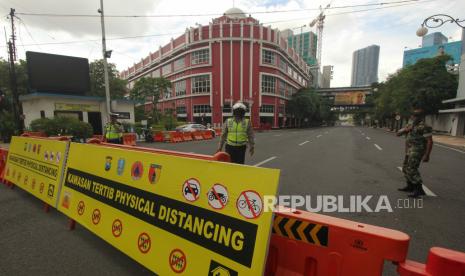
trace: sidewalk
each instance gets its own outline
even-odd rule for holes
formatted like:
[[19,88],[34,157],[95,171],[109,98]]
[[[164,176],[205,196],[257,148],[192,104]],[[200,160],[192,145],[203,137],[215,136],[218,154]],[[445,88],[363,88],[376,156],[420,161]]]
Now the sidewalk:
[[[434,133],[433,138],[434,143],[442,144],[443,145],[448,146],[461,150],[465,150],[465,137],[457,137],[446,135],[435,134]],[[393,133],[395,131],[392,131],[388,128],[378,128],[385,131]]]
[[443,135],[433,135],[433,140],[436,144],[437,143],[453,147],[461,150],[465,150],[465,138],[463,137],[458,137]]

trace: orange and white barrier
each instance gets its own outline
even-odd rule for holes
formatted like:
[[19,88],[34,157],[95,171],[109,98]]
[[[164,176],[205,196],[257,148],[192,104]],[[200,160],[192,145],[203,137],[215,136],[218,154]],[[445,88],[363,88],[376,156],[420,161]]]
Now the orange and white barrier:
[[137,138],[136,133],[124,133],[122,139],[123,137],[123,144],[126,145],[135,146]]

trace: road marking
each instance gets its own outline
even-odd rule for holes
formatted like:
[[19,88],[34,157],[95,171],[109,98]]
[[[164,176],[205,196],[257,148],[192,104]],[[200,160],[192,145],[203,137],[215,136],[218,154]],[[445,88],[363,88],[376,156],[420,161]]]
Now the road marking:
[[326,131],[325,134],[328,134],[328,131]]
[[299,144],[299,146],[301,146],[311,141],[306,140],[308,141],[305,141]]
[[437,145],[437,146],[451,150],[462,153],[463,154],[465,154],[465,151],[460,150],[446,146],[436,143],[435,145]]
[[367,136],[366,139],[368,140],[372,139],[371,138]]
[[366,135],[364,134],[366,133],[361,133],[362,136]]
[[252,166],[258,167],[264,164],[277,158],[278,157],[274,156],[272,157],[271,157],[258,163]]
[[379,145],[375,144],[374,145],[377,149],[381,151],[382,149]]
[[283,134],[276,134],[273,136],[278,137],[282,135]]
[[[436,197],[438,196],[427,187],[424,185],[422,185],[423,190],[425,191],[426,195],[434,197]],[[401,172],[403,171],[402,168],[403,167],[397,167]]]
[[321,134],[316,137],[319,138],[322,136],[322,135]]

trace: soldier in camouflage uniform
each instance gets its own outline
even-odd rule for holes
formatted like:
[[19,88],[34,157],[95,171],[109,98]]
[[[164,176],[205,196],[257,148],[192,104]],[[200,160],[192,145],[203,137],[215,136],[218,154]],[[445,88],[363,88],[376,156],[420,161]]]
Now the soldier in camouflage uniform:
[[413,193],[408,196],[416,198],[425,194],[425,193],[422,187],[422,180],[419,171],[420,162],[428,162],[433,143],[432,136],[432,128],[425,124],[424,119],[423,110],[419,109],[415,109],[411,117],[412,123],[407,125],[406,127],[398,131],[397,135],[400,136],[406,134],[406,153],[403,166],[403,172],[407,182],[407,186],[398,190],[402,191],[411,192]]

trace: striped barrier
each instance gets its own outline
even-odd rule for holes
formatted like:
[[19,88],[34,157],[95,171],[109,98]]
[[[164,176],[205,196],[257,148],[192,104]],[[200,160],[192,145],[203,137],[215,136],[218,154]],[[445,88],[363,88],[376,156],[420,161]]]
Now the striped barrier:
[[164,140],[164,136],[163,132],[159,131],[157,132],[155,132],[155,134],[153,136],[154,141],[157,142],[163,142]]
[[193,141],[192,133],[190,132],[182,132],[183,140],[186,141]]
[[122,139],[123,137],[123,144],[126,145],[135,146],[137,138],[136,133],[124,133]]
[[201,131],[196,131],[192,132],[192,133],[194,140],[204,140],[204,138]]
[[211,131],[209,130],[205,130],[201,132],[202,134],[203,139],[207,140],[212,139],[213,139],[213,136]]
[[393,230],[312,213],[300,211],[292,212],[284,207],[275,213],[274,225],[272,229],[273,233],[268,254],[267,267],[265,275],[269,276],[294,275],[308,275],[317,276],[321,275],[364,276],[382,275],[384,261],[401,262],[406,260],[410,237],[404,233]]

